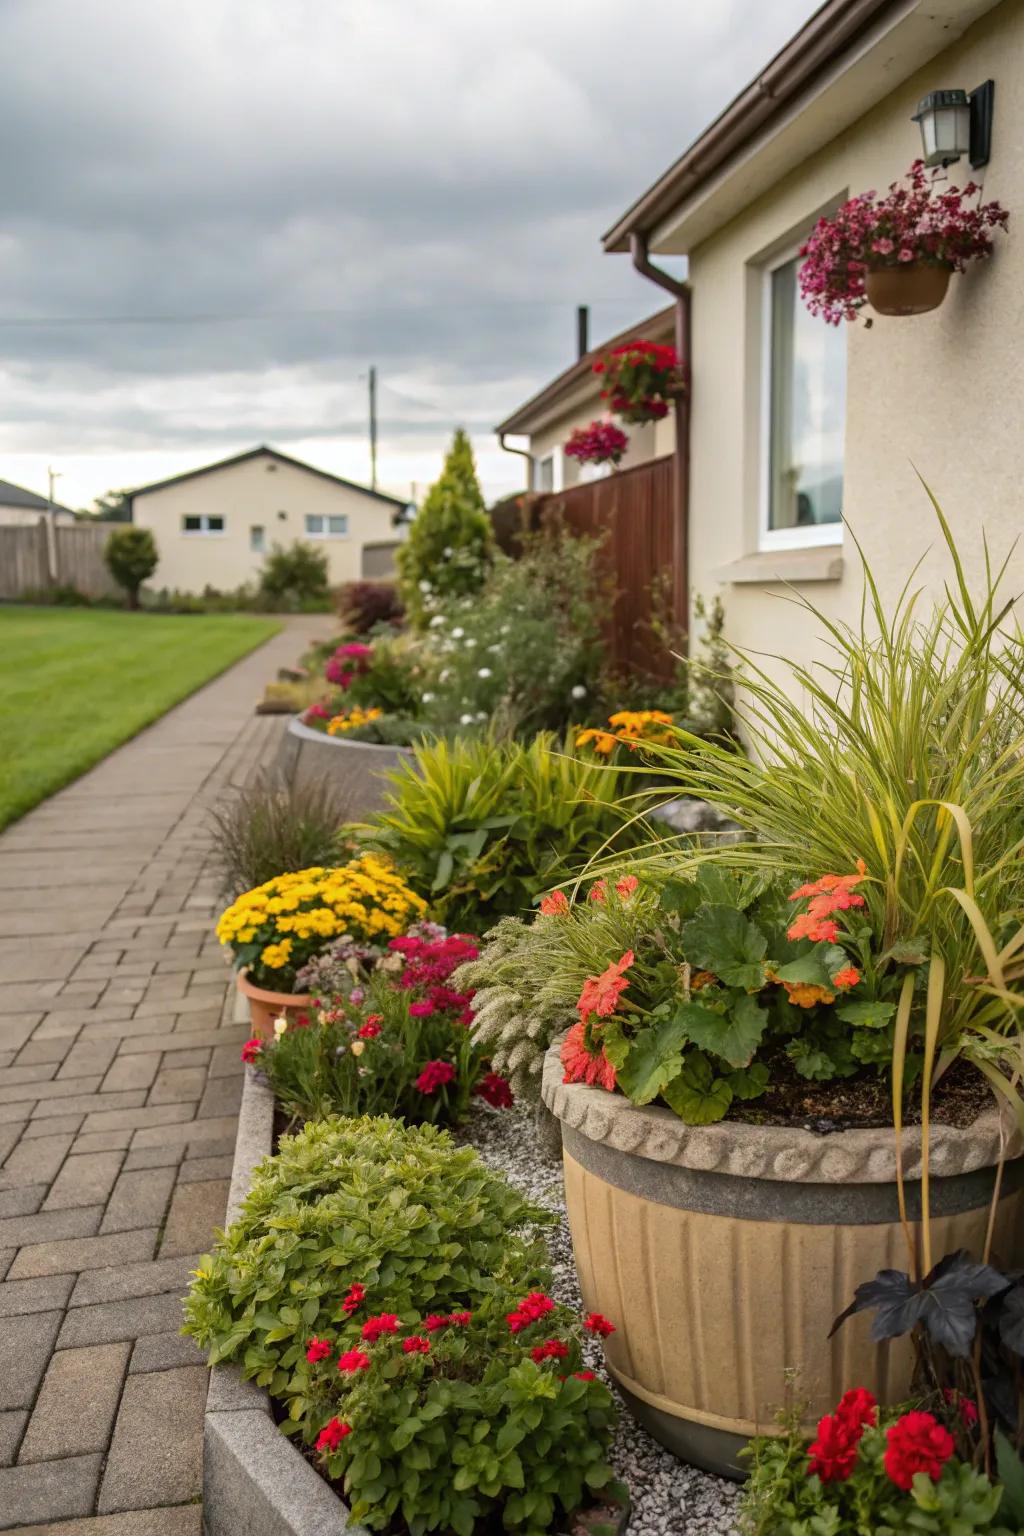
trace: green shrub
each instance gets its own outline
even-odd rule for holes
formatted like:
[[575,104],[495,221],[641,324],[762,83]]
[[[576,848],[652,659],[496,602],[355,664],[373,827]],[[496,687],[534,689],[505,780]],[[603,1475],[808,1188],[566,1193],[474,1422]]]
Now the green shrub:
[[127,525],[116,529],[110,534],[104,547],[104,560],[113,578],[126,592],[130,609],[139,608],[139,591],[142,585],[156,570],[159,560],[156,542],[150,529]]
[[319,866],[331,866],[343,861],[347,843],[340,829],[348,817],[349,797],[340,786],[326,779],[293,782],[278,774],[260,771],[242,788],[211,810],[214,854],[223,897],[231,900],[279,875]]
[[477,591],[486,574],[491,548],[491,529],[477,477],[471,444],[464,429],[456,430],[439,479],[432,485],[397,554],[401,589],[405,607],[414,623],[424,623],[433,602]]
[[385,805],[370,824],[358,829],[361,839],[391,856],[411,886],[428,900],[436,917],[450,927],[480,931],[498,916],[528,912],[536,898],[569,877],[610,844],[620,849],[634,846],[644,835],[643,828],[620,803],[626,776],[558,751],[553,737],[542,733],[526,743],[462,737],[419,744],[412,758],[388,776],[391,786]]
[[288,549],[276,544],[267,557],[260,574],[259,592],[265,599],[299,608],[305,603],[326,603],[329,598],[329,572],[326,552],[297,539]]

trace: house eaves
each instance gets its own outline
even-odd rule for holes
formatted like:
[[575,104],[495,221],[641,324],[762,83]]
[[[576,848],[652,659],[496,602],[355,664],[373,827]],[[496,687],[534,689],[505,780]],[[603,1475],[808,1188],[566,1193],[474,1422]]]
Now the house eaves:
[[827,143],[843,132],[924,65],[956,41],[971,25],[1003,0],[827,0],[761,73],[603,237],[608,252],[628,251],[632,233],[644,234],[652,252],[686,255]]
[[367,497],[381,502],[393,509],[403,509],[408,505],[407,501],[320,469],[264,444],[204,466],[135,488],[124,499],[130,506],[136,497],[150,494],[195,478],[199,478],[256,458],[265,457],[301,470],[318,478],[360,493]]

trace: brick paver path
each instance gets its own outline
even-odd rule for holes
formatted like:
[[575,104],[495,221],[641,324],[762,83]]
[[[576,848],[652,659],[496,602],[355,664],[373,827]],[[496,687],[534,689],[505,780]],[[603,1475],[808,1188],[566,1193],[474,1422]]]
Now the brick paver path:
[[226,1208],[241,1082],[239,1048],[248,1031],[232,1023],[233,988],[211,928],[217,893],[209,869],[208,806],[274,750],[283,722],[251,713],[264,681],[330,624],[322,619],[291,619],[282,633],[0,836],[0,1217],[0,1530],[18,1528],[37,1536],[199,1536],[205,1367],[193,1345],[179,1335],[182,1290]]

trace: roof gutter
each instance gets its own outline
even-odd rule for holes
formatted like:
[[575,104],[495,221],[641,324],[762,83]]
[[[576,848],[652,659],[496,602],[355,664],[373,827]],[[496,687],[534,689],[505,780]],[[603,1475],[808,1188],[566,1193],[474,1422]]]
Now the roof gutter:
[[721,167],[728,157],[753,137],[771,116],[800,93],[817,72],[842,53],[855,37],[886,11],[912,11],[919,0],[828,0],[750,85],[729,106],[654,185],[623,216],[602,238],[605,251],[624,251],[637,230],[648,235],[691,192]]
[[691,353],[691,290],[687,284],[651,262],[646,234],[633,232],[630,237],[630,249],[633,265],[637,272],[671,294],[675,301],[675,346],[680,372],[680,385],[674,404],[675,437],[674,456],[672,606],[676,624],[684,637],[684,647],[688,649],[690,604],[689,599],[688,519],[690,466],[689,445],[692,386]]
[[527,491],[533,490],[533,456],[529,450],[513,447],[506,442],[506,431],[499,429],[498,434],[499,446],[504,451],[521,456],[527,460]]

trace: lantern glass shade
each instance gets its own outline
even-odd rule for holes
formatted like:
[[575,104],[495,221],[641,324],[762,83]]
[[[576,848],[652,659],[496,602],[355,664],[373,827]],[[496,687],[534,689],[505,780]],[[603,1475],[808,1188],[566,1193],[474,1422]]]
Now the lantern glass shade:
[[930,167],[954,161],[970,151],[970,105],[967,92],[962,90],[942,90],[929,93],[920,102],[913,120],[918,122],[921,131],[925,164]]

